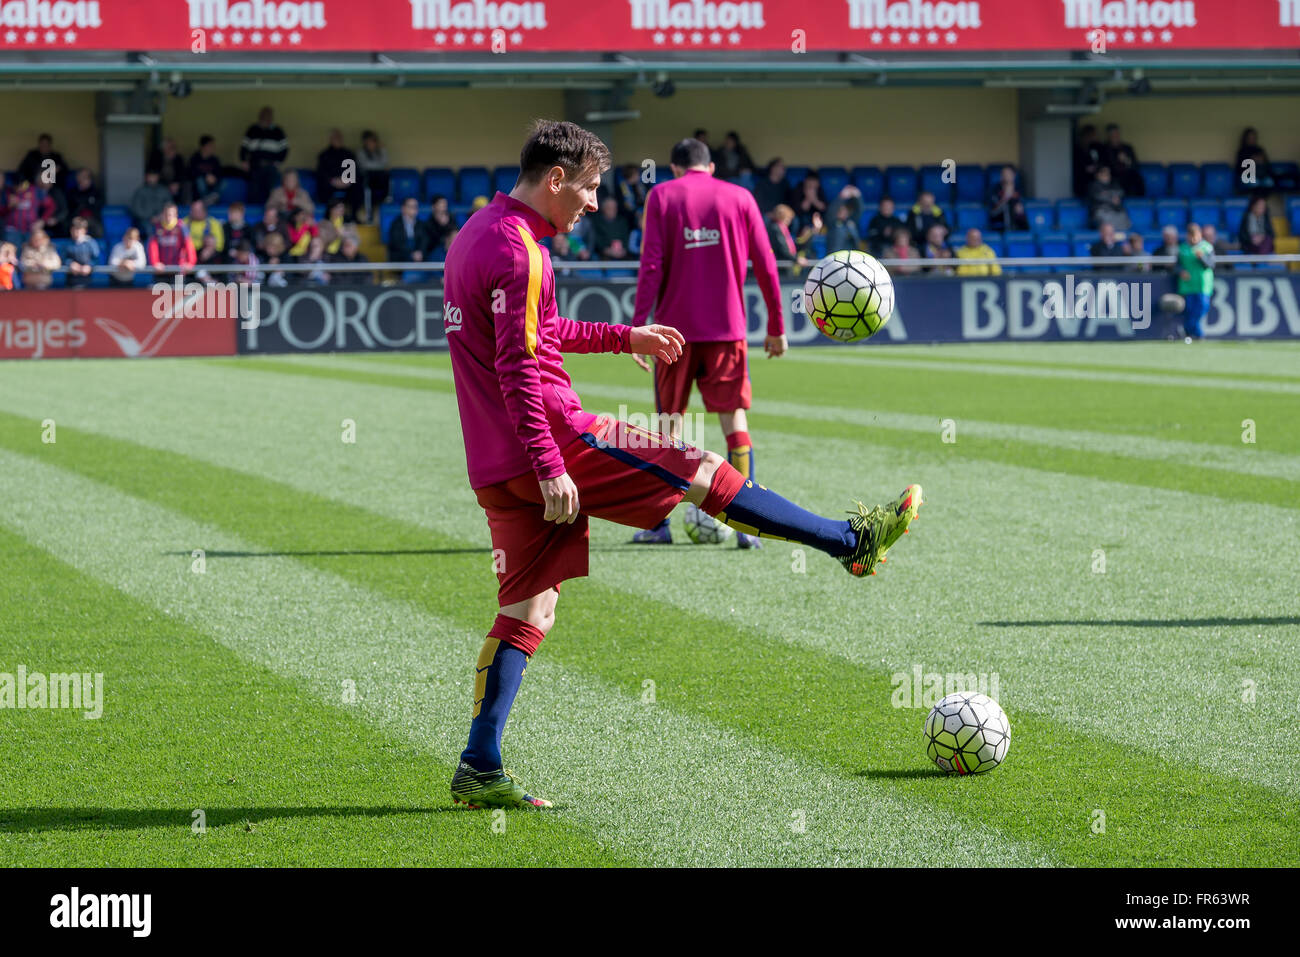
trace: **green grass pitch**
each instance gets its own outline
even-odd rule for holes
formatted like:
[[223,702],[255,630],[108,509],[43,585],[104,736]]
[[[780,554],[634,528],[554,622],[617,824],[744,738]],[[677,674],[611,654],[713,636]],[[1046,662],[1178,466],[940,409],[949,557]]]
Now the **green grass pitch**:
[[[593,523],[591,577],[565,585],[555,627],[531,663],[505,738],[507,763],[554,811],[497,815],[454,808],[445,787],[467,731],[475,656],[496,609],[486,524],[468,487],[449,364],[444,354],[12,363],[0,366],[0,672],[103,673],[104,713],[94,720],[75,710],[0,709],[0,865],[1158,865],[1298,865],[1300,774],[1292,754],[1300,713],[1300,345],[1147,343],[804,349],[777,360],[752,357],[757,480],[828,515],[922,482],[928,504],[877,577],[854,581],[831,558],[778,541],[757,552],[687,544],[677,515],[673,548],[633,548],[629,529]],[[915,675],[988,677],[1012,724],[1011,748],[1004,766],[976,778],[944,777],[924,755],[922,701],[907,701]],[[567,364],[589,410],[651,412],[647,379],[626,356],[573,356]],[[703,445],[721,446],[716,419],[704,422]]]

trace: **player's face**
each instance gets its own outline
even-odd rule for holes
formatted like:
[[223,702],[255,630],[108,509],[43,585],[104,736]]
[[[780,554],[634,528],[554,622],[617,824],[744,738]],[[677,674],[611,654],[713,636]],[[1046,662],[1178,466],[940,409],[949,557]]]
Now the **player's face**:
[[600,184],[600,173],[596,171],[571,178],[565,177],[557,198],[557,214],[553,222],[558,232],[565,233],[571,232],[585,213],[598,211],[596,197]]

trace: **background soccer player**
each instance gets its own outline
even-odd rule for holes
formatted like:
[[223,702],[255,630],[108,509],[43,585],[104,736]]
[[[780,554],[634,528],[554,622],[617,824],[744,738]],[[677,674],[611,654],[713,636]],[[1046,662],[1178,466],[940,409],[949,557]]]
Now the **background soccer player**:
[[588,516],[636,527],[654,526],[684,498],[741,531],[800,542],[835,556],[856,577],[867,575],[908,527],[921,503],[921,487],[912,485],[891,505],[869,509],[860,504],[847,522],[814,515],[747,479],[719,456],[584,410],[562,365],[562,352],[632,352],[669,364],[681,357],[683,341],[677,330],[661,325],[638,327],[574,321],[557,315],[553,271],[540,239],[572,230],[583,214],[594,211],[601,173],[609,167],[609,150],[596,136],[571,123],[539,122],[521,150],[519,181],[508,196],[500,193],[469,219],[450,247],[446,262],[444,315],[471,484],[487,516],[499,586],[499,612],[476,663],[473,715],[468,742],[449,788],[454,799],[477,807],[549,806],[549,802],[529,795],[502,766],[501,735],[528,660],[553,624],[561,582],[588,574]]
[[[743,291],[747,262],[751,261],[767,309],[766,355],[781,356],[787,349],[778,274],[766,227],[753,195],[746,188],[714,178],[708,146],[696,139],[684,139],[673,147],[670,160],[675,179],[657,185],[647,196],[640,270],[632,326],[642,326],[650,314],[678,329],[686,340],[681,359],[675,363],[654,363],[655,411],[670,418],[672,434],[680,434],[680,417],[686,411],[693,382],[697,382],[706,410],[718,413],[731,464],[746,478],[754,478],[754,459],[746,413],[752,403],[747,361],[747,319]],[[668,517],[657,526],[635,534],[633,542],[671,543]],[[738,547],[758,545],[756,538],[739,532]],[[647,370],[651,366],[636,356],[637,363]]]

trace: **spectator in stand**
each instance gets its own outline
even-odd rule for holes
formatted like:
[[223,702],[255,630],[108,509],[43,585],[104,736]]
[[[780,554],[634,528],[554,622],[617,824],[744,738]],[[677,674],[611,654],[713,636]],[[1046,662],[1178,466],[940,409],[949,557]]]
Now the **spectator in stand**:
[[266,106],[260,110],[257,121],[246,129],[240,148],[240,165],[248,177],[248,200],[254,203],[265,203],[278,176],[278,167],[287,157],[289,146],[284,130],[275,123],[272,107]]
[[288,233],[287,228],[281,220],[278,208],[268,206],[264,209],[262,221],[253,228],[252,237],[254,248],[261,258],[265,258],[268,237],[272,235],[279,235],[287,249],[288,243]]
[[66,191],[67,201],[67,210],[70,217],[86,219],[89,234],[97,239],[102,238],[104,233],[102,219],[103,194],[95,183],[92,172],[87,168],[80,168]]
[[150,235],[163,209],[171,200],[171,192],[159,182],[159,174],[157,170],[147,168],[144,183],[134,191],[129,204],[129,210],[134,224],[140,231],[142,235]]
[[209,216],[205,204],[200,200],[196,200],[190,204],[190,212],[183,222],[189,231],[192,243],[197,249],[202,246],[204,238],[209,235],[214,237],[217,252],[225,251],[226,246],[226,239],[225,232],[221,223],[213,217]]
[[199,142],[199,148],[190,158],[188,172],[191,184],[192,196],[207,205],[213,205],[219,202],[223,173],[223,166],[215,151],[215,139],[210,135],[201,135]]
[[171,201],[176,202],[179,207],[187,205],[192,191],[192,184],[187,165],[180,154],[172,137],[165,137],[160,148],[153,151],[146,168],[157,170],[159,174],[159,182],[168,189]]
[[795,192],[793,206],[799,231],[801,232],[811,227],[819,231],[819,226],[813,227],[814,215],[819,219],[824,218],[827,212],[827,202],[821,187],[820,178],[817,173],[810,171]]
[[[263,265],[270,267],[293,263],[295,259],[287,253],[287,244],[283,234],[276,232],[267,235],[265,241],[265,255],[262,260]],[[271,269],[264,273],[264,281],[268,286],[281,287],[288,285],[288,276],[283,270]]]
[[599,258],[606,260],[623,260],[629,257],[628,247],[631,231],[627,220],[620,214],[617,201],[612,197],[608,197],[601,203],[600,214],[593,224],[592,229],[594,249]]
[[[1123,243],[1118,239],[1115,227],[1109,222],[1102,222],[1099,231],[1099,240],[1091,245],[1089,249],[1089,255],[1095,258],[1109,257],[1116,258],[1123,258],[1128,255],[1128,251]],[[1111,267],[1099,266],[1093,268],[1098,271],[1106,271]]]
[[301,209],[314,216],[315,205],[310,195],[301,185],[297,171],[290,168],[284,172],[281,179],[281,184],[270,192],[265,206],[277,208],[287,220],[294,209]]
[[[1223,257],[1229,255],[1232,251],[1228,244],[1218,236],[1217,227],[1212,224],[1203,224],[1202,229],[1203,239],[1211,246],[1217,262]],[[1222,264],[1219,268],[1227,270],[1232,268],[1229,264]]]
[[4,239],[20,246],[32,229],[38,225],[47,230],[57,226],[57,207],[49,193],[30,179],[22,178],[17,186],[5,192]]
[[[920,260],[920,254],[912,244],[911,231],[907,227],[901,226],[894,231],[892,245],[885,250],[882,258],[894,260]],[[888,267],[890,271],[896,274],[907,275],[919,273],[923,270],[920,264],[909,265],[896,265]]]
[[853,215],[853,207],[851,203],[837,201],[833,206],[835,211],[826,232],[828,251],[849,250],[857,250],[861,248],[861,241],[857,221],[857,217]]
[[37,146],[24,155],[17,172],[19,181],[27,181],[34,184],[40,184],[47,192],[64,186],[67,180],[68,166],[61,154],[53,149],[51,134],[43,133],[38,136]]
[[997,258],[995,251],[985,243],[980,230],[972,228],[967,231],[964,244],[955,251],[956,258],[964,261],[955,271],[960,276],[1000,276],[1002,271],[996,260]]
[[1097,170],[1102,166],[1101,147],[1096,134],[1096,127],[1092,125],[1085,125],[1078,132],[1074,148],[1073,171],[1073,193],[1076,198],[1086,199],[1089,189],[1096,177]]
[[[846,184],[837,196],[829,205],[827,213],[824,219],[830,224],[827,228],[828,233],[840,219],[840,209],[846,210],[848,220],[851,224],[855,244],[860,241],[860,234],[858,224],[864,212],[861,191],[854,184]],[[828,236],[828,249],[832,250],[840,248],[857,248],[856,245],[843,247],[832,245]]]
[[[173,203],[166,203],[160,216],[158,225],[149,241],[148,252],[150,265],[156,269],[163,267],[181,267],[182,275],[192,269],[196,261],[196,251],[188,228],[179,220],[177,206]],[[170,282],[174,274],[155,273],[155,281]]]
[[767,216],[768,226],[768,237],[779,265],[786,262],[793,262],[795,266],[780,266],[787,275],[796,274],[810,264],[804,253],[804,249],[812,234],[811,228],[798,239],[791,233],[791,227],[795,220],[794,210],[782,202],[772,209]]
[[254,228],[245,221],[245,204],[240,201],[235,201],[229,205],[226,223],[223,228],[224,236],[223,248],[227,255],[232,255],[234,250],[241,241],[245,240],[254,241]]
[[[947,227],[936,223],[927,233],[925,246],[922,253],[924,258],[932,260],[951,260],[955,257],[947,242]],[[928,272],[933,275],[953,275],[954,271],[951,262],[937,262],[927,268]]]
[[305,254],[297,260],[304,264],[313,265],[317,267],[307,272],[297,272],[289,274],[289,280],[291,284],[304,284],[325,285],[331,283],[331,275],[325,267],[329,260],[324,248],[324,244],[319,235],[312,237]]
[[437,195],[432,200],[430,217],[427,223],[430,247],[431,251],[446,251],[450,245],[450,237],[457,229],[456,224],[450,213],[447,198],[442,195]]
[[1267,193],[1275,189],[1283,191],[1293,191],[1300,189],[1300,185],[1295,174],[1279,172],[1271,162],[1267,153],[1259,142],[1257,129],[1247,127],[1242,133],[1236,163],[1237,188],[1239,192],[1260,192]]
[[202,282],[215,282],[224,281],[224,275],[216,276],[202,267],[223,265],[227,263],[227,259],[223,252],[217,247],[215,236],[210,232],[202,236],[201,243],[196,256],[196,278]]
[[775,158],[768,165],[763,176],[759,178],[754,187],[754,195],[760,211],[766,216],[778,205],[788,203],[790,190],[786,180],[787,169],[781,158]]
[[639,166],[630,163],[623,166],[616,187],[620,211],[634,228],[639,224],[639,212],[644,208],[647,192],[646,184],[641,181]]
[[408,197],[403,201],[400,214],[390,225],[387,240],[388,254],[391,262],[423,262],[430,250],[429,225],[418,218],[419,208],[418,201],[413,197]]
[[300,259],[309,253],[312,240],[319,237],[319,228],[314,220],[307,211],[299,207],[293,210],[288,230],[288,251],[291,256]]
[[[576,261],[586,261],[590,257],[585,250],[574,250],[569,241],[569,236],[560,232],[550,237],[551,251],[551,259],[553,264]],[[556,275],[569,276],[573,274],[574,270],[557,265],[555,269]]]
[[259,283],[263,280],[258,268],[260,264],[259,259],[250,240],[242,239],[234,246],[234,250],[230,257],[232,265],[237,265],[243,267],[240,271],[229,274],[233,280],[248,283]]
[[724,138],[721,148],[711,153],[716,168],[713,176],[732,182],[738,181],[744,173],[753,173],[755,165],[750,154],[735,131],[729,131]]
[[346,205],[343,199],[334,199],[327,207],[326,218],[319,223],[319,234],[324,244],[325,253],[332,256],[340,251],[343,234],[349,230],[346,224]]
[[1251,200],[1242,218],[1238,234],[1242,254],[1273,254],[1275,234],[1265,197],[1257,193]]
[[148,266],[148,261],[144,247],[140,241],[140,231],[133,226],[126,230],[121,241],[114,245],[109,257],[109,264],[114,270],[109,279],[110,285],[116,287],[128,287],[134,285],[134,276]]
[[920,193],[917,203],[912,206],[907,223],[910,234],[916,243],[922,243],[929,234],[930,229],[935,225],[942,225],[947,232],[951,230],[944,211],[938,205],[932,192],[925,190]]
[[694,131],[693,137],[710,149],[710,153],[712,156],[712,148],[708,141],[708,134],[707,129],[699,128]]
[[62,265],[60,257],[47,232],[40,224],[32,226],[20,259],[23,286],[28,289],[39,290],[49,289],[53,281],[53,271],[59,269]]
[[357,157],[358,169],[366,200],[366,210],[368,214],[376,207],[388,201],[390,184],[389,164],[386,150],[382,145],[377,134],[371,130],[365,130],[362,135],[362,150]]
[[990,228],[999,232],[1027,230],[1029,226],[1022,197],[1016,185],[1016,170],[1012,165],[1002,166],[999,183],[990,190],[989,201],[989,212]]
[[[340,239],[340,250],[328,258],[330,262],[345,264],[364,263],[368,262],[367,258],[361,253],[358,238],[351,232],[345,232]],[[373,274],[367,271],[355,270],[331,272],[331,282],[336,285],[363,285],[371,282]]]
[[1180,247],[1178,260],[1179,272],[1178,292],[1185,299],[1184,332],[1188,343],[1203,336],[1202,321],[1207,313],[1214,286],[1214,256],[1212,248],[1205,242],[1198,224],[1189,222],[1186,231],[1186,240]]
[[12,291],[15,286],[15,276],[18,270],[19,262],[17,248],[12,242],[0,242],[0,291]]
[[[1134,231],[1129,231],[1125,240],[1125,255],[1129,257],[1143,257],[1147,255],[1144,245],[1144,239],[1140,234]],[[1129,266],[1130,269],[1141,272],[1150,272],[1152,267],[1148,264]]]
[[316,199],[327,206],[338,200],[344,200],[350,218],[355,218],[356,211],[364,206],[364,189],[358,167],[356,154],[344,145],[343,136],[340,130],[336,128],[330,131],[327,147],[318,154],[316,169]]
[[1111,123],[1106,128],[1107,139],[1101,150],[1102,164],[1109,168],[1113,182],[1123,190],[1125,195],[1139,197],[1145,195],[1145,185],[1141,175],[1135,151],[1131,145],[1122,141],[1121,131],[1117,124]]
[[82,217],[77,217],[72,220],[70,227],[70,243],[66,250],[67,279],[66,283],[69,288],[85,288],[90,286],[93,269],[99,259],[101,250],[99,244],[88,232],[88,223]]
[[866,239],[868,251],[878,258],[885,255],[885,250],[894,245],[894,233],[905,225],[895,216],[895,204],[891,197],[885,196],[880,199],[877,212],[868,223]]
[[1104,224],[1109,224],[1118,229],[1127,230],[1131,224],[1123,203],[1125,191],[1113,181],[1111,170],[1103,165],[1096,173],[1096,177],[1088,192],[1089,222],[1092,227],[1099,228]]

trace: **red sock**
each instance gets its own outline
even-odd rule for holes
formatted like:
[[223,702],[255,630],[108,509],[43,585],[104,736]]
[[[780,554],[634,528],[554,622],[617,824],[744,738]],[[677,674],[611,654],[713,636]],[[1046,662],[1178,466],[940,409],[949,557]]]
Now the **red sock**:
[[724,462],[719,465],[712,478],[709,491],[699,508],[708,514],[713,516],[724,511],[745,484],[746,478],[731,465]]
[[515,647],[531,658],[544,638],[544,633],[529,622],[502,614],[498,614],[492,627],[488,634],[489,638],[497,638],[501,643]]

